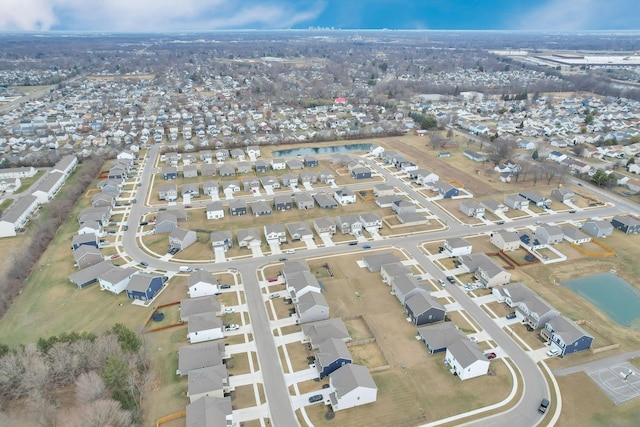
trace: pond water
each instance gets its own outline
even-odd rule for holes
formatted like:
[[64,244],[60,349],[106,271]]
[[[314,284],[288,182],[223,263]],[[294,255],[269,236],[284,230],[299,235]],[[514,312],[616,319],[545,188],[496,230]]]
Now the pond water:
[[635,329],[640,329],[640,292],[633,286],[621,278],[612,273],[603,273],[561,282],[561,285],[568,288],[596,306],[614,321],[622,326]]
[[371,144],[367,143],[365,144],[354,144],[340,145],[321,147],[309,147],[274,151],[273,155],[277,157],[287,156],[306,155],[333,153],[340,153],[360,151],[370,151]]

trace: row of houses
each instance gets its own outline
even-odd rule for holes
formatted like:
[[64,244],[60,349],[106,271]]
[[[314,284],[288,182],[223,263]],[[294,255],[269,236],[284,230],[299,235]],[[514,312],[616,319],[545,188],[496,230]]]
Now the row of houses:
[[[401,304],[407,317],[417,328],[418,335],[431,354],[446,350],[445,361],[453,373],[463,380],[487,374],[490,363],[477,343],[473,342],[452,323],[446,321],[446,311],[444,306],[427,291],[423,288],[410,269],[391,253],[380,253],[363,256],[363,263],[370,272],[380,272],[383,282],[392,288],[392,292]],[[445,243],[446,250],[456,252],[456,248],[470,246],[464,239],[452,240]]]
[[519,282],[491,290],[499,302],[503,302],[515,310],[516,317],[523,324],[532,330],[540,330],[541,337],[547,340],[552,349],[558,349],[563,356],[591,348],[593,337],[577,324],[563,316],[542,298],[525,285]]
[[[77,157],[69,155],[63,157],[52,167],[50,171],[43,176],[31,190],[30,193],[23,196],[16,200],[10,207],[5,210],[0,218],[0,237],[7,237],[16,236],[19,231],[24,228],[29,220],[37,211],[40,205],[48,203],[57,195],[69,176],[75,168],[78,162]],[[24,174],[34,176],[33,168],[29,168],[26,172],[22,169],[8,173],[11,175],[20,175]]]

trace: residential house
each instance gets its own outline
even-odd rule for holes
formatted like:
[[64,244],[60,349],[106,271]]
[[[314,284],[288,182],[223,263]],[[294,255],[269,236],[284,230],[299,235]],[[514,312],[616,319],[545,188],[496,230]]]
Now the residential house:
[[[223,340],[212,341],[181,346],[178,351],[178,367],[176,371],[176,375],[183,376],[187,375],[190,371],[203,368],[222,365],[224,360],[230,358],[226,355],[225,348],[225,344]],[[202,399],[208,399],[206,397]]]
[[241,161],[236,164],[237,172],[239,174],[248,174],[252,172],[253,171],[253,167],[252,163],[244,161]]
[[510,307],[515,309],[516,317],[524,324],[533,329],[537,329],[542,327],[549,321],[559,315],[559,312],[538,295],[525,285],[518,282],[506,286],[499,289],[494,288],[492,292],[497,296],[498,300],[504,302]]
[[186,211],[170,210],[172,211],[166,211],[158,212],[154,226],[154,230],[155,234],[167,233],[172,231],[178,227],[178,220],[186,219]]
[[328,218],[319,218],[314,220],[313,225],[314,228],[320,237],[326,236],[329,237],[336,233],[336,223],[332,219]]
[[496,215],[499,215],[507,212],[508,208],[505,204],[501,203],[496,200],[492,199],[488,199],[481,202],[484,207],[490,212]]
[[380,253],[375,253],[362,256],[362,262],[369,272],[380,272],[383,265],[393,263],[397,263],[401,261],[392,253],[390,252],[384,252]]
[[206,312],[189,316],[187,340],[192,344],[224,338],[223,325],[222,318],[217,317],[216,313],[212,312]]
[[325,298],[322,293],[314,292],[308,292],[299,297],[296,306],[296,312],[298,316],[297,323],[301,324],[328,319],[329,317],[329,306]]
[[472,252],[472,244],[464,238],[455,237],[446,239],[443,245],[443,252],[449,256],[454,257],[471,254]]
[[98,276],[98,281],[102,290],[108,290],[115,294],[119,294],[125,290],[130,280],[139,270],[134,268],[120,267],[114,267],[111,269],[104,272]]
[[336,228],[340,230],[341,234],[349,234],[357,236],[362,234],[362,224],[358,215],[354,214],[348,214],[344,215],[336,216]]
[[206,177],[210,177],[215,176],[217,172],[217,168],[215,164],[211,164],[208,163],[201,165],[201,176]]
[[575,194],[570,188],[566,187],[560,187],[552,190],[551,193],[551,197],[556,200],[560,201],[562,203],[573,202],[574,200]]
[[324,184],[333,185],[335,182],[335,175],[333,171],[329,170],[320,170],[317,175],[317,179],[320,183]]
[[533,204],[540,208],[547,209],[551,209],[551,200],[543,196],[535,190],[527,190],[519,192],[519,195],[523,197]]
[[518,233],[514,231],[499,230],[491,233],[489,241],[498,248],[502,251],[513,251],[517,250],[520,246],[520,239]]
[[293,197],[294,202],[298,209],[303,210],[313,209],[315,205],[314,200],[308,193],[304,192],[295,193]]
[[216,160],[219,162],[223,162],[229,158],[230,158],[230,154],[228,149],[217,149],[215,153]]
[[329,375],[331,392],[329,396],[332,408],[335,411],[342,410],[375,402],[377,399],[377,387],[369,371],[365,366],[350,363],[341,367]]
[[485,155],[471,150],[464,150],[463,155],[471,160],[478,162],[485,162],[487,159]]
[[335,191],[334,196],[335,200],[341,205],[351,204],[356,202],[356,197],[355,193],[351,190],[347,188],[343,188]]
[[309,342],[312,349],[317,349],[322,342],[331,338],[339,339],[345,342],[349,342],[351,338],[343,321],[339,318],[332,318],[302,325],[302,332],[304,336],[303,342]]
[[416,180],[417,183],[422,185],[429,184],[440,180],[440,176],[427,169],[418,169],[411,172],[410,175],[411,178]]
[[560,315],[547,322],[541,331],[540,335],[549,342],[551,348],[560,350],[560,355],[563,356],[574,353],[579,351],[588,350],[592,345],[594,338],[590,335],[581,327],[572,321]]
[[476,279],[482,283],[486,287],[493,287],[505,284],[509,282],[511,275],[511,273],[505,270],[484,253],[464,255],[459,257],[460,265],[465,271],[475,273]]
[[219,231],[210,233],[210,239],[212,246],[213,251],[216,252],[216,249],[221,249],[225,252],[233,247],[233,242],[231,233],[227,231]]
[[362,213],[358,215],[363,228],[370,233],[377,233],[382,227],[382,218],[378,214],[374,213]]
[[292,241],[302,240],[313,239],[313,232],[308,223],[303,221],[299,222],[288,224],[286,226]]
[[25,195],[14,201],[12,205],[5,210],[0,218],[0,237],[5,237],[16,236],[19,230],[23,228],[31,217],[38,209],[38,200],[35,196],[29,195]]
[[164,285],[165,278],[161,275],[146,273],[138,273],[132,277],[126,289],[127,297],[130,299],[135,299],[146,302],[154,299],[157,294],[162,288]]
[[247,213],[247,205],[245,200],[241,199],[234,199],[229,202],[229,208],[231,216],[237,216],[246,215]]
[[39,204],[49,203],[57,194],[64,184],[67,176],[57,172],[51,172],[38,181],[33,189],[32,188],[31,194],[37,198]]
[[317,158],[313,156],[305,156],[303,159],[303,163],[305,167],[317,167],[319,164],[319,162]]
[[394,278],[391,283],[392,292],[403,306],[404,306],[406,299],[415,293],[422,289],[417,279],[412,275],[401,275]]
[[98,282],[98,277],[108,271],[114,268],[114,264],[109,260],[105,260],[87,267],[68,276],[71,282],[75,284],[79,289],[83,289],[94,283]]
[[254,193],[259,193],[260,189],[260,181],[258,178],[254,177],[246,177],[242,179],[243,192],[244,191]]
[[592,241],[590,236],[578,229],[567,225],[561,226],[564,239],[570,243],[578,245]]
[[104,206],[115,207],[117,197],[115,193],[109,193],[101,192],[94,195],[91,200],[91,205],[94,207],[102,207]]
[[234,159],[241,161],[244,161],[245,157],[245,151],[239,148],[234,148],[230,150],[230,156],[233,160]]
[[283,224],[270,224],[264,226],[264,233],[268,244],[277,243],[286,243],[287,241],[285,228]]
[[419,327],[418,330],[418,335],[427,348],[430,354],[446,351],[447,347],[453,343],[463,340],[468,338],[464,334],[456,325],[451,322],[443,322],[437,324]]
[[198,174],[198,170],[196,165],[189,165],[183,167],[183,177],[186,178],[197,178]]
[[255,228],[250,228],[246,229],[241,229],[237,230],[236,234],[236,238],[238,242],[238,247],[241,248],[257,248],[261,246],[262,242],[261,235],[259,230]]
[[470,217],[474,217],[479,218],[484,216],[485,208],[480,203],[473,200],[465,200],[460,203],[459,208],[461,212]]
[[280,187],[280,182],[277,177],[269,175],[270,176],[265,176],[260,178],[260,181],[263,187],[266,191],[270,191],[281,188]]
[[178,197],[178,192],[176,184],[163,184],[158,187],[158,199],[161,200],[170,201],[168,202],[176,201]]
[[353,359],[344,341],[336,338],[327,338],[319,344],[318,348],[315,354],[315,364],[319,374],[319,378],[323,378],[329,375],[344,365],[352,363]]
[[224,218],[224,209],[223,205],[221,201],[216,201],[207,204],[205,210],[207,219],[219,219]]
[[270,205],[266,201],[262,200],[258,200],[251,203],[251,208],[253,215],[257,217],[260,216],[271,215],[272,213],[272,209]]
[[312,196],[314,200],[318,205],[322,209],[332,209],[338,207],[338,202],[332,197],[325,193],[317,193]]
[[95,233],[85,233],[83,234],[79,234],[75,235],[72,239],[72,250],[76,250],[80,247],[85,245],[90,246],[95,248],[99,248],[98,237]]
[[291,170],[299,170],[303,169],[304,165],[303,162],[295,158],[286,161],[287,167]]
[[276,158],[272,159],[271,160],[271,166],[273,170],[285,170],[286,168],[286,163],[284,159]]
[[429,323],[439,322],[445,320],[445,310],[444,306],[429,294],[426,290],[419,289],[416,291],[406,296],[404,302],[405,312],[415,325],[418,326]]
[[187,395],[192,403],[203,397],[211,397],[222,398],[231,391],[229,384],[229,375],[225,364],[192,370],[188,372],[188,380]]
[[626,234],[637,234],[640,230],[640,221],[633,217],[629,216],[623,216],[615,215],[611,221],[611,225],[616,229],[620,230]]
[[177,249],[181,251],[186,249],[197,241],[197,236],[195,231],[183,229],[183,228],[178,227],[170,232],[169,237],[169,246],[173,249]]
[[269,164],[267,161],[263,160],[256,160],[254,166],[256,173],[266,173],[269,169]]
[[380,272],[383,282],[390,286],[393,281],[397,278],[403,276],[412,275],[412,269],[404,265],[400,262],[391,262],[391,263],[380,265]]
[[389,184],[385,183],[378,183],[373,186],[373,193],[375,197],[390,196],[394,196],[395,192],[395,187]]
[[452,343],[446,348],[445,361],[453,370],[454,374],[458,376],[461,380],[465,380],[487,374],[489,369],[490,361],[484,355],[478,344],[467,339],[461,339]]
[[351,168],[351,174],[352,178],[359,180],[360,179],[367,179],[372,177],[372,175],[371,170],[365,167],[361,166],[358,166]]
[[[197,297],[193,297],[181,300],[178,308],[180,313],[180,320],[183,322],[190,322],[192,316],[207,313],[212,313],[219,316],[222,312],[221,304],[216,299],[215,294],[212,295],[208,295]],[[204,280],[208,280],[207,276]]]
[[169,167],[164,167],[161,169],[163,180],[173,180],[177,179],[177,168],[172,166],[167,166]]
[[392,203],[391,208],[393,212],[399,215],[412,213],[416,213],[416,205],[413,203],[403,199],[399,199],[401,200],[396,200]]
[[437,192],[439,196],[445,199],[456,197],[459,195],[459,189],[455,188],[450,184],[446,182],[440,181],[434,181],[428,185],[433,191]]
[[218,196],[219,192],[219,185],[218,181],[208,180],[203,182],[203,194],[206,196]]
[[290,196],[284,195],[276,195],[273,202],[274,208],[277,211],[287,211],[292,210],[293,206],[293,202]]
[[521,210],[528,209],[529,205],[529,200],[524,197],[520,195],[507,195],[504,199],[505,205],[512,209],[517,210]]
[[218,173],[220,177],[226,177],[235,176],[236,174],[236,170],[234,165],[230,164],[223,164],[218,166]]
[[610,222],[603,220],[586,220],[582,227],[582,231],[594,237],[599,238],[604,238],[611,235],[613,231],[613,226]]
[[256,158],[261,156],[261,152],[259,146],[251,145],[253,146],[248,146],[246,150],[247,151],[247,155],[251,158]]
[[191,183],[187,184],[183,184],[181,190],[182,197],[183,199],[187,197],[195,198],[199,198],[200,194],[199,183]]
[[101,224],[97,221],[89,220],[82,223],[82,224],[78,230],[78,234],[94,234],[98,236],[101,236],[103,232],[103,228]]
[[564,235],[561,227],[553,225],[543,224],[536,228],[534,233],[536,238],[543,244],[550,245],[561,243],[563,239]]
[[79,270],[92,266],[101,262],[105,260],[104,256],[99,249],[92,246],[82,245],[77,249],[73,251],[74,260],[76,265]]
[[219,286],[217,281],[210,272],[203,270],[196,270],[189,275],[188,282],[188,289],[187,291],[189,298],[195,298],[219,294]]

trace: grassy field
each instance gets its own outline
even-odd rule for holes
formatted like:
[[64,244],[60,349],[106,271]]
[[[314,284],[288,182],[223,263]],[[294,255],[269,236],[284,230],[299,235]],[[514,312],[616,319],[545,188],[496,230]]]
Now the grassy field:
[[30,189],[30,188],[37,180],[41,178],[45,170],[39,169],[33,177],[23,178],[21,178],[21,185],[19,189],[14,194],[18,194],[26,191]]

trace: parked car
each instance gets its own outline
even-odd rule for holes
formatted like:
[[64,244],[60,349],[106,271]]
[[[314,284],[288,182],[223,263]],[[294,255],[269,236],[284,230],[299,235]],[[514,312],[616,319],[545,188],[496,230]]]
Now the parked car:
[[497,221],[496,224],[499,225],[504,225],[505,223],[505,221],[501,220],[502,221]]
[[365,249],[370,249],[371,247],[371,245],[363,245],[362,248]]
[[145,226],[149,224],[147,221],[143,221],[138,225],[143,226]]
[[231,285],[229,284],[222,284],[220,287],[220,289],[230,289],[231,287]]
[[496,358],[497,356],[495,352],[489,352],[484,355],[488,358],[486,359],[491,359],[489,360]]
[[447,276],[446,278],[451,284],[455,284],[455,277],[451,276]]
[[309,397],[309,403],[313,403],[321,401],[324,399],[322,394],[317,394]]
[[508,319],[512,319],[516,318],[516,314],[515,312],[511,312],[506,315],[507,320]]
[[354,246],[358,244],[358,242],[356,241],[351,241],[353,242],[349,242],[348,245]]
[[270,277],[272,278],[268,278],[268,282],[274,282],[278,281],[278,278],[276,277]]
[[224,313],[228,314],[233,313],[234,313],[235,309],[231,307],[227,307],[224,309]]
[[578,211],[574,210],[570,210],[569,213],[572,214],[576,213]]
[[284,252],[287,254],[293,254],[295,253],[295,249],[289,249]]
[[124,227],[124,231],[128,231],[128,225],[125,225]]
[[112,259],[116,259],[120,257],[120,255],[118,254],[114,254],[116,255],[113,255],[109,258]]
[[163,207],[159,208],[159,211],[165,211],[168,209],[166,207]]
[[225,326],[225,331],[232,331],[240,329],[238,324],[230,324]]
[[552,357],[557,356],[561,354],[561,352],[559,349],[555,348],[551,349],[546,352],[547,356]]
[[280,294],[278,293],[274,293],[270,294],[269,298],[271,299],[275,299],[280,297]]
[[442,279],[438,279],[438,283],[442,286],[444,286],[442,287],[446,286],[446,284]]
[[279,261],[286,261],[289,259],[285,257],[281,257],[280,259],[279,257]]
[[144,267],[148,266],[148,262],[144,261],[141,261],[140,264],[142,266],[146,266]]
[[192,205],[185,205],[184,207],[188,209],[188,208],[192,208]]
[[549,399],[543,398],[539,406],[538,411],[538,412],[543,413],[545,413],[550,405]]

